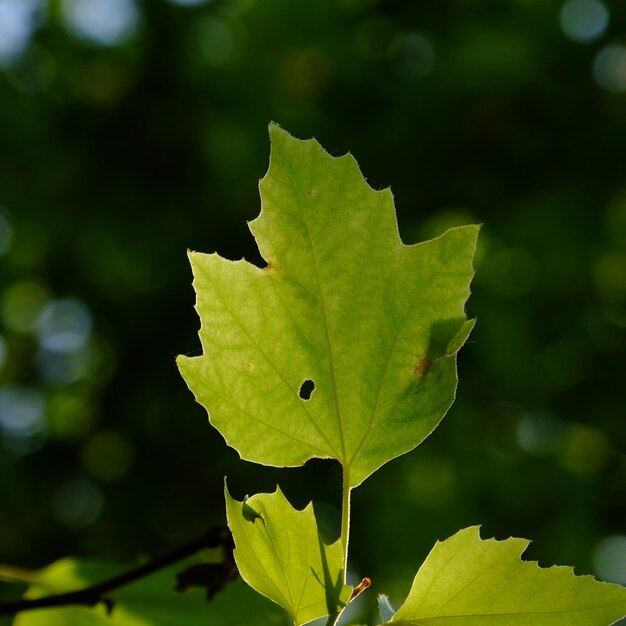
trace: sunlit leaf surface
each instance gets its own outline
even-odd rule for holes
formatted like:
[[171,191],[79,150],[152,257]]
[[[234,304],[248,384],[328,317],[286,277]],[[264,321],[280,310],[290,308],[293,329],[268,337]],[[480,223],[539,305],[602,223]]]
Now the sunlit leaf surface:
[[470,527],[435,545],[416,576],[406,601],[389,623],[399,626],[607,626],[626,615],[626,588],[613,584],[601,583],[590,576],[575,576],[572,567],[556,566],[543,569],[534,562],[521,561],[520,556],[529,544],[526,539],[511,538],[504,541],[481,540],[478,527]]
[[[175,574],[185,569],[184,563],[160,571],[109,594],[115,605],[109,617],[103,605],[92,609],[84,607],[67,607],[55,609],[45,609],[21,613],[14,619],[13,626],[169,626],[181,624],[187,626],[289,626],[283,611],[256,593],[241,581],[229,585],[210,602],[206,600],[204,592],[200,588],[177,594],[174,590]],[[81,562],[70,559],[64,559],[54,563],[39,572],[39,580],[27,591],[27,596],[32,598],[81,589],[91,584],[95,584],[120,572],[119,568],[101,564]]]
[[343,584],[343,553],[340,539],[330,545],[325,544],[319,532],[311,503],[302,511],[295,510],[278,488],[274,494],[256,494],[244,502],[235,501],[226,493],[228,523],[233,533],[236,547],[235,558],[242,577],[255,589],[286,609],[298,626],[325,615],[336,615],[345,606],[350,596],[351,589]]
[[387,461],[414,448],[434,429],[453,401],[456,387],[456,353],[472,329],[463,312],[473,272],[472,261],[478,228],[473,226],[451,229],[437,239],[416,245],[404,246],[399,237],[391,190],[374,191],[366,182],[352,156],[330,157],[315,140],[298,141],[276,126],[270,126],[271,154],[269,171],[261,183],[262,214],[249,225],[268,266],[260,268],[245,261],[229,261],[215,254],[191,253],[203,355],[178,358],[180,371],[199,402],[209,411],[211,422],[243,458],[268,465],[296,466],[313,457],[337,459],[343,466],[349,486],[356,486]]

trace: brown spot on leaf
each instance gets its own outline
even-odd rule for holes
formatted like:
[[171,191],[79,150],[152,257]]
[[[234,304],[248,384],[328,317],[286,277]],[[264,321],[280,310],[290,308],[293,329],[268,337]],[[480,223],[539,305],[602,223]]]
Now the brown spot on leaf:
[[306,193],[308,197],[313,198],[317,193],[317,188],[313,187],[313,188],[308,189]]
[[254,370],[254,366],[252,363],[248,362],[244,364],[245,369],[248,371],[250,371]]
[[416,357],[413,366],[413,370],[416,376],[421,378],[426,375],[432,365],[432,361],[425,357]]

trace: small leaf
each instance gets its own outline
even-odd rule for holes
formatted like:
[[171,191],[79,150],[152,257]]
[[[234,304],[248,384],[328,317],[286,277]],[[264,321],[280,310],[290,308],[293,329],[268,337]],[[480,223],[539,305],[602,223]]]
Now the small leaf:
[[626,615],[626,589],[617,585],[597,582],[592,576],[575,576],[572,568],[559,566],[542,569],[534,562],[521,561],[520,556],[529,544],[528,540],[513,538],[503,541],[481,540],[479,528],[475,526],[462,530],[444,542],[437,542],[416,576],[406,601],[389,623],[398,626],[580,626],[607,626]]
[[[242,578],[255,589],[287,610],[297,625],[304,624],[320,617],[339,613],[347,603],[351,589],[343,584],[343,552],[340,540],[330,545],[325,544],[319,532],[311,503],[302,511],[295,510],[278,488],[273,494],[257,494],[242,502],[236,501],[226,492],[227,519],[235,541],[235,559]],[[250,510],[254,511],[255,515],[250,515]]]
[[312,457],[337,459],[343,466],[346,483],[354,488],[387,461],[413,449],[432,432],[454,400],[457,381],[455,356],[474,324],[466,320],[464,308],[468,296],[478,227],[453,228],[434,241],[404,246],[399,236],[391,190],[374,191],[365,181],[352,155],[333,158],[314,140],[299,141],[273,124],[270,129],[272,147],[269,171],[260,184],[262,212],[249,226],[268,265],[262,269],[244,261],[228,261],[215,254],[191,253],[203,355],[178,358],[179,369],[196,398],[209,412],[210,420],[242,458],[267,465],[299,466]]
[[[12,626],[143,626],[152,625],[159,626],[179,624],[186,626],[288,626],[288,622],[283,612],[240,581],[232,583],[214,597],[211,602],[207,602],[204,591],[199,589],[181,593],[174,591],[175,576],[184,566],[199,562],[194,558],[158,572],[111,593],[114,609],[109,617],[103,605],[92,608],[77,606],[29,611],[17,614]],[[120,568],[104,564],[80,562],[70,559],[63,559],[52,564],[38,572],[38,581],[29,588],[26,597],[34,598],[81,589],[120,573]]]

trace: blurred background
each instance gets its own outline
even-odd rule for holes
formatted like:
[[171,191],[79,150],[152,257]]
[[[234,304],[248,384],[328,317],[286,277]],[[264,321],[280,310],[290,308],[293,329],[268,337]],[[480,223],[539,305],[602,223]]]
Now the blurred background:
[[[351,150],[372,186],[394,190],[402,239],[411,244],[459,224],[483,222],[475,283],[467,313],[479,321],[459,360],[459,398],[440,427],[417,451],[388,464],[354,493],[351,560],[355,576],[371,576],[376,594],[385,590],[398,605],[431,544],[470,524],[483,523],[483,536],[533,538],[528,554],[544,565],[571,564],[579,572],[626,584],[626,174],[626,4],[596,0],[213,0],[0,0],[0,562],[33,569],[66,555],[125,563],[172,547],[224,521],[223,475],[236,497],[281,485],[296,506],[315,498],[332,519],[340,499],[340,472],[332,462],[315,461],[300,469],[278,471],[241,462],[206,419],[177,372],[174,356],[200,352],[187,248],[260,262],[246,223],[259,212],[258,180],[266,171],[269,153],[267,123],[273,119],[299,138],[314,136],[335,156]],[[17,594],[14,588],[0,584],[0,598]]]

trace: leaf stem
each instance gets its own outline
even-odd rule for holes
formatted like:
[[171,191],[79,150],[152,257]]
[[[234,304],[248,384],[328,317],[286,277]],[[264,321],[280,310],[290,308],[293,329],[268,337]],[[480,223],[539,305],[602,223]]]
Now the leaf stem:
[[350,498],[351,492],[349,470],[344,467],[343,472],[343,484],[342,507],[341,539],[343,550],[343,574],[344,584],[347,583],[348,546],[349,542],[350,518]]
[[328,620],[327,621],[326,626],[336,626],[342,611],[340,611],[336,613],[328,616]]

